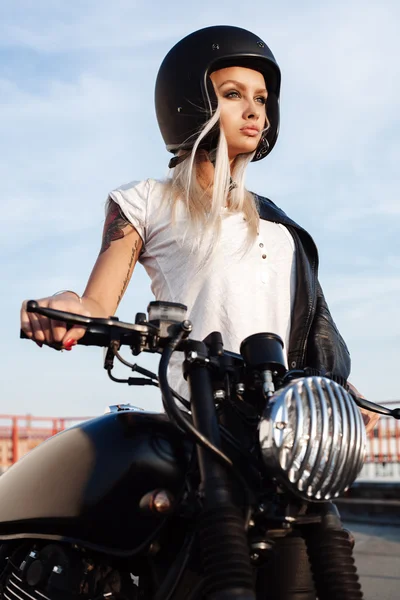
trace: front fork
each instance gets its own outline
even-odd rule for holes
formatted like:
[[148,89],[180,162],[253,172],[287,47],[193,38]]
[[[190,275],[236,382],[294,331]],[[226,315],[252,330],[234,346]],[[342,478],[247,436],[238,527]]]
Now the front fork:
[[[243,516],[233,499],[231,476],[226,467],[216,460],[215,455],[197,443],[197,452],[201,481],[200,491],[203,497],[203,509],[198,522],[199,536],[202,554],[205,582],[204,589],[206,600],[255,600],[252,572]],[[213,444],[216,449],[221,450],[221,440],[208,364],[209,360],[206,346],[201,342],[190,341],[185,349],[184,373],[188,380],[191,396],[191,407],[193,423],[197,431]]]
[[361,600],[363,595],[353,555],[353,544],[349,533],[343,528],[338,510],[334,504],[330,502],[320,505],[321,522],[317,524],[312,524],[305,527],[303,533],[306,544],[317,595],[319,600]]
[[363,598],[353,557],[353,542],[347,531],[343,527],[336,507],[331,502],[313,506],[318,522],[299,524],[284,536],[275,538],[274,548],[265,566],[257,571],[256,600],[317,600],[358,600]]

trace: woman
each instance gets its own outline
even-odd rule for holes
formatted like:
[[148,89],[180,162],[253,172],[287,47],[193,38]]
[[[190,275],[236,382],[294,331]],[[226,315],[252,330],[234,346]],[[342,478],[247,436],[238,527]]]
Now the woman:
[[[40,305],[87,315],[102,317],[114,314],[127,287],[137,260],[141,261],[149,274],[156,299],[183,303],[188,306],[188,317],[193,323],[193,338],[201,339],[214,330],[221,331],[226,349],[238,352],[240,343],[246,337],[259,331],[273,331],[284,339],[288,368],[310,368],[312,373],[325,374],[346,385],[350,370],[350,354],[331,317],[317,278],[318,259],[316,247],[309,234],[266,198],[252,194],[245,189],[244,176],[248,162],[266,158],[276,142],[279,126],[280,69],[267,45],[254,34],[236,27],[210,27],[191,34],[174,46],[162,63],[156,83],[156,109],[159,126],[167,148],[175,155],[171,160],[172,176],[166,181],[149,180],[120,187],[109,194],[101,250],[82,298],[74,292],[66,291],[39,300]],[[38,344],[61,342],[64,349],[70,350],[85,331],[77,327],[67,332],[64,325],[27,312],[23,303],[21,315],[21,329]],[[182,383],[178,358],[171,369],[171,385],[179,389]],[[375,416],[367,415],[369,429],[373,427]]]

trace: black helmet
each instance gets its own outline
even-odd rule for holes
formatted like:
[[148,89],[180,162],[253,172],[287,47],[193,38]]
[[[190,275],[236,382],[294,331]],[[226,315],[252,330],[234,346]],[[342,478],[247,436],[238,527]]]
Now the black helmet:
[[270,128],[261,139],[253,161],[262,159],[271,151],[277,139],[279,128],[279,99],[281,75],[279,67],[270,49],[259,37],[244,29],[231,26],[214,26],[199,30],[187,36],[177,43],[168,53],[162,63],[157,76],[155,91],[155,103],[157,119],[167,150],[175,154],[180,149],[190,149],[194,143],[194,137],[205,122],[211,117],[217,106],[217,98],[209,76],[214,71],[231,66],[244,66],[258,71],[263,74],[268,92],[267,111]]

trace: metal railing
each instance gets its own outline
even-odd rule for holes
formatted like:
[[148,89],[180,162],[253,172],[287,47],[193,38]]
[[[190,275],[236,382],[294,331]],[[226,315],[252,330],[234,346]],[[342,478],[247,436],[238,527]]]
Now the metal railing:
[[[367,456],[365,464],[358,478],[359,481],[396,481],[400,482],[400,421],[396,420],[391,417],[381,416],[374,430],[369,433],[367,440]],[[383,404],[388,407],[395,407],[400,406],[400,401],[390,401]]]
[[29,415],[16,415],[0,414],[0,469],[2,473],[5,470],[25,454],[45,440],[70,426],[82,421],[86,420],[91,417],[40,417]]
[[[29,415],[14,415],[0,414],[0,472],[2,472],[40,443],[70,426],[88,419],[92,417],[41,417]],[[373,431],[367,437],[367,458],[358,480],[365,481],[400,481],[400,421],[382,415]],[[400,407],[400,401],[385,402],[386,406],[394,405]]]

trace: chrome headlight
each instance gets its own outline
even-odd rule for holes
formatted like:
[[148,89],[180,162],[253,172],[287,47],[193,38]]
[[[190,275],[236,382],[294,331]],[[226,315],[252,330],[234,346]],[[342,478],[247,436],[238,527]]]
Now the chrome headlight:
[[309,377],[294,381],[271,397],[260,423],[260,443],[264,462],[273,472],[278,480],[303,498],[316,501],[325,501],[336,497],[343,493],[355,480],[364,463],[366,448],[366,433],[361,413],[351,396],[339,385],[331,380],[321,377]]

